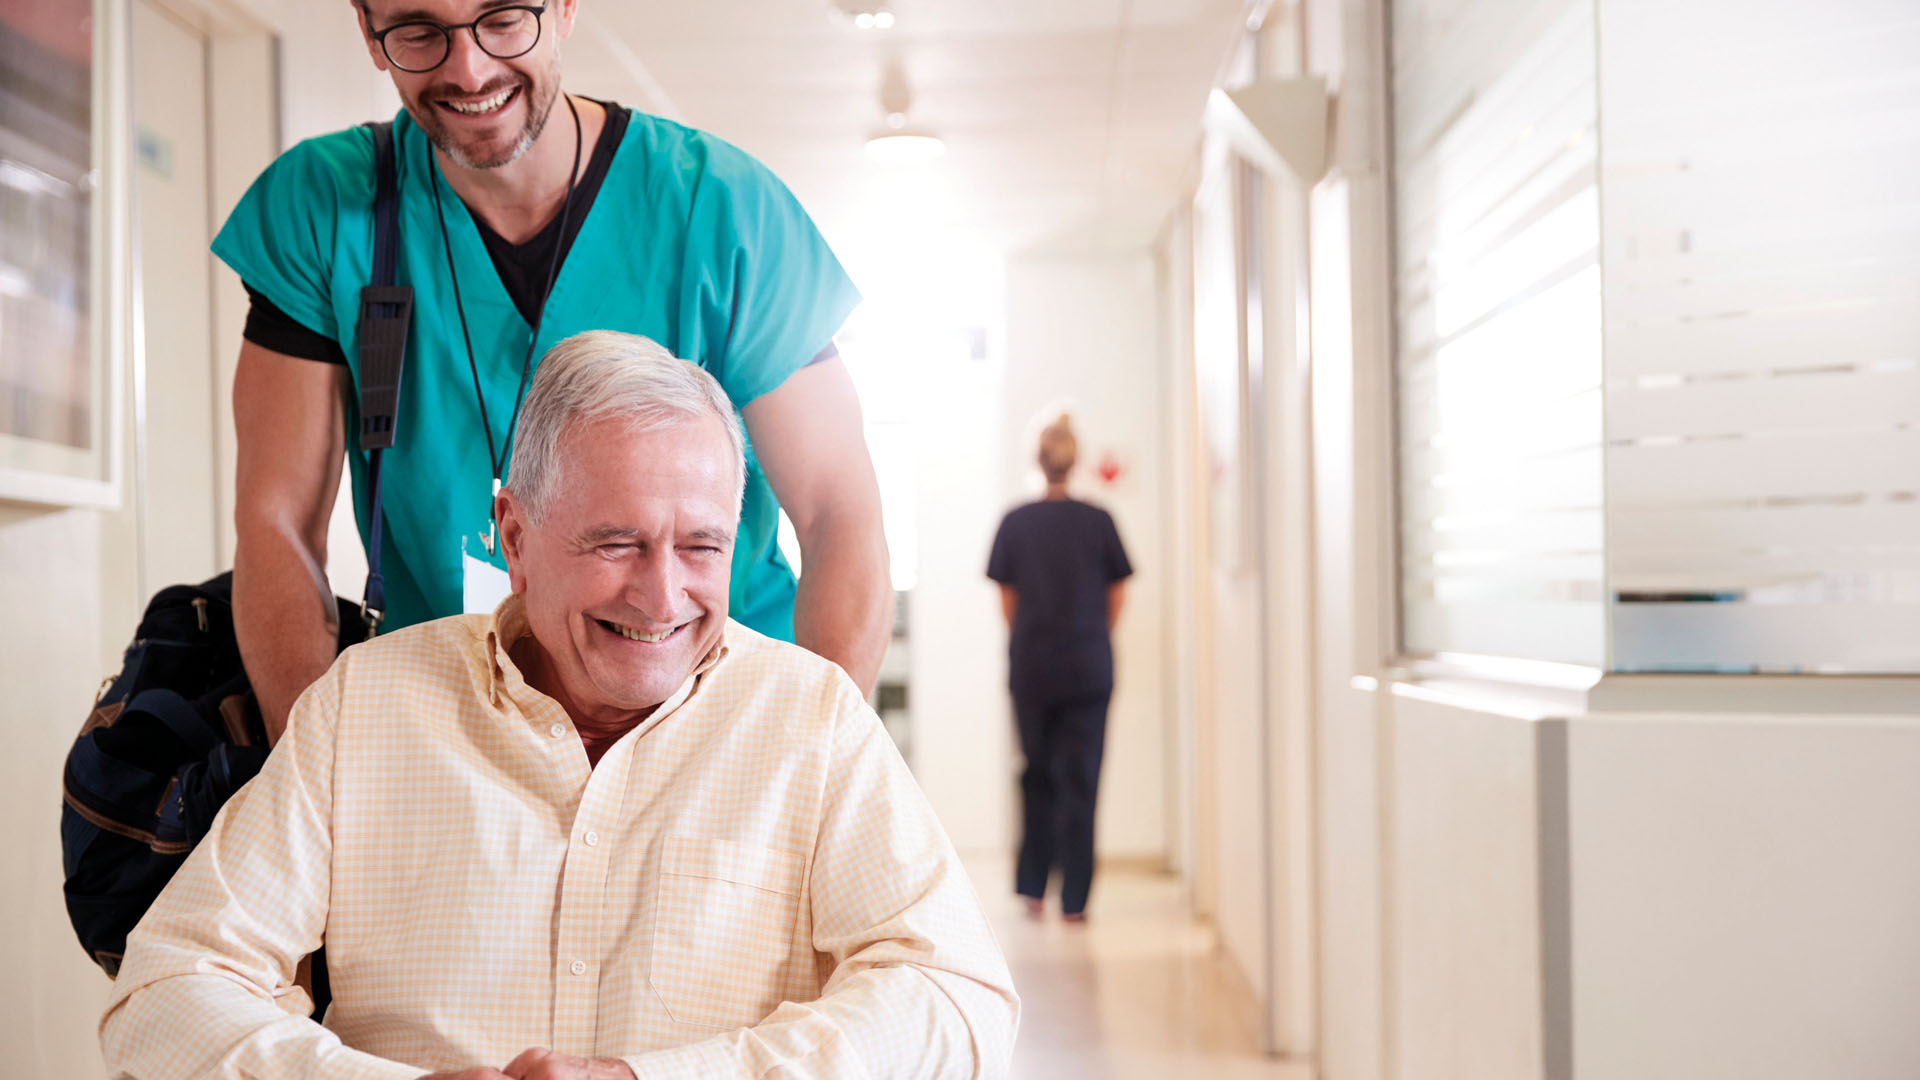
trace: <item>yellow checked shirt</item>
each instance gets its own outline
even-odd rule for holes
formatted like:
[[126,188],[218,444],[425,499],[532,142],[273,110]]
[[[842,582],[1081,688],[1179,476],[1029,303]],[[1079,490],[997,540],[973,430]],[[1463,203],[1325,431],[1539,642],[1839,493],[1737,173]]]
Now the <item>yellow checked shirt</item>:
[[[462,616],[419,625],[349,650],[301,699],[263,773],[235,797],[133,934],[101,1030],[109,1072],[145,1080],[232,1078],[402,1078],[481,1065],[498,1069],[529,1046],[626,1060],[640,1078],[900,1078],[1004,1076],[1020,1011],[1005,963],[954,851],[878,720],[836,665],[735,624],[690,681],[592,767],[564,709],[526,683],[506,648],[528,629],[517,596],[489,616]],[[322,1027],[294,979],[295,966],[325,940],[334,999]]]

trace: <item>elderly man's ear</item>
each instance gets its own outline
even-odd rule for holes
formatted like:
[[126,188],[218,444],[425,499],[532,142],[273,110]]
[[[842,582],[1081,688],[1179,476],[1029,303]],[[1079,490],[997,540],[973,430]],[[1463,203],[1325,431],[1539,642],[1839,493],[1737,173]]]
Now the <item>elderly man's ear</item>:
[[526,584],[522,568],[524,564],[522,553],[526,538],[527,525],[524,512],[510,490],[503,490],[496,496],[493,510],[497,524],[502,552],[507,562],[511,588],[514,593],[524,593]]

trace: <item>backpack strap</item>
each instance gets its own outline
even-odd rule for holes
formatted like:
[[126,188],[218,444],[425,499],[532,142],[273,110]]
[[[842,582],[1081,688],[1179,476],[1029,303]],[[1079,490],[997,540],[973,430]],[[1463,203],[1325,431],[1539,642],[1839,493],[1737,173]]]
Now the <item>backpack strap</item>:
[[394,445],[406,344],[413,306],[413,289],[395,284],[399,249],[398,228],[399,195],[392,122],[369,123],[375,150],[376,175],[372,277],[361,293],[361,311],[358,325],[360,448],[369,454],[370,514],[367,579],[362,608],[370,637],[377,632],[385,610],[381,556],[384,528],[381,475],[382,452]]
[[224,742],[192,701],[172,689],[156,688],[133,695],[120,715],[124,717],[135,712],[145,713],[158,719],[196,755],[206,755]]

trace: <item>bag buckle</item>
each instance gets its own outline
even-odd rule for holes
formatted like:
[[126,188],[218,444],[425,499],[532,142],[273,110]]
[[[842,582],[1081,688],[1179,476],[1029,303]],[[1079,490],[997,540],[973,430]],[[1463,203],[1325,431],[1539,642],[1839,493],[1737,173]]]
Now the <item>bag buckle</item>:
[[361,312],[358,328],[360,367],[359,373],[360,445],[361,450],[386,449],[394,445],[406,344],[413,308],[412,287],[367,285],[361,291]]

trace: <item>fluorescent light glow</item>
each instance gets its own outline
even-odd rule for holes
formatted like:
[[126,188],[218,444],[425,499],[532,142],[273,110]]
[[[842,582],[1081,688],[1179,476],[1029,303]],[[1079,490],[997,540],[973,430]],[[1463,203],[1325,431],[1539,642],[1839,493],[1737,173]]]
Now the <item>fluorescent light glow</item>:
[[886,164],[917,164],[929,162],[942,156],[945,151],[944,141],[930,135],[897,133],[877,136],[869,140],[866,145],[867,156],[874,161]]

